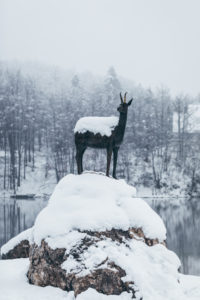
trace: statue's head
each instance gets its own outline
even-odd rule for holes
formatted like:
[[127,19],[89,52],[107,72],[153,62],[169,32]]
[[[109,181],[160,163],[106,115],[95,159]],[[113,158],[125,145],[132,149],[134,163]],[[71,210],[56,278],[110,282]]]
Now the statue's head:
[[119,107],[116,109],[121,113],[127,113],[128,107],[131,105],[133,98],[127,102],[126,99],[127,91],[124,95],[124,99],[121,94],[120,92],[120,95],[121,103]]

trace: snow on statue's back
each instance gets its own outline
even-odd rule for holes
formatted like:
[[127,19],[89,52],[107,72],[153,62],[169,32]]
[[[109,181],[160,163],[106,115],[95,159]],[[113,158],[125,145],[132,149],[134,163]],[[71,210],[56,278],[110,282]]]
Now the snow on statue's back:
[[117,126],[119,119],[119,118],[115,116],[110,116],[112,117],[84,117],[78,120],[75,127],[74,132],[84,133],[87,131],[97,134],[99,133],[100,135],[104,136],[104,135],[109,137],[111,134],[113,129]]

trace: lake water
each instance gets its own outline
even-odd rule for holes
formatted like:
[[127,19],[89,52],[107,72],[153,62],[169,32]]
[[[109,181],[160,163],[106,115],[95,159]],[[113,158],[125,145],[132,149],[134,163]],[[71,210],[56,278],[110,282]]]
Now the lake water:
[[[200,199],[183,200],[181,204],[175,204],[174,200],[166,199],[153,199],[148,199],[149,203],[162,218],[167,228],[167,247],[177,253],[182,263],[182,272],[186,274],[200,275]],[[38,213],[47,203],[47,198],[37,198],[34,200],[12,200],[8,198],[0,197],[0,246],[20,232],[32,226]]]

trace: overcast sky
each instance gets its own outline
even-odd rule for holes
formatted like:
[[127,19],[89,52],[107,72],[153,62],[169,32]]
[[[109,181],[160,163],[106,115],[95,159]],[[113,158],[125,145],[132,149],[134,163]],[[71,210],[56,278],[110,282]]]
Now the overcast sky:
[[110,65],[114,66],[118,74],[131,79],[147,87],[154,87],[163,84],[171,89],[173,94],[183,92],[194,95],[200,92],[200,0],[0,0],[0,59],[37,60],[47,63],[75,69],[77,71],[91,71],[97,74],[105,74]]

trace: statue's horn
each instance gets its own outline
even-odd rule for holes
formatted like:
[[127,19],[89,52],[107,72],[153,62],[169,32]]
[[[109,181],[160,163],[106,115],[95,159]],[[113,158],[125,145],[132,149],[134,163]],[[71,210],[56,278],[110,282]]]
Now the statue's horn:
[[121,103],[123,103],[123,99],[120,91],[120,95]]
[[124,103],[126,103],[126,99],[127,91],[124,95]]

